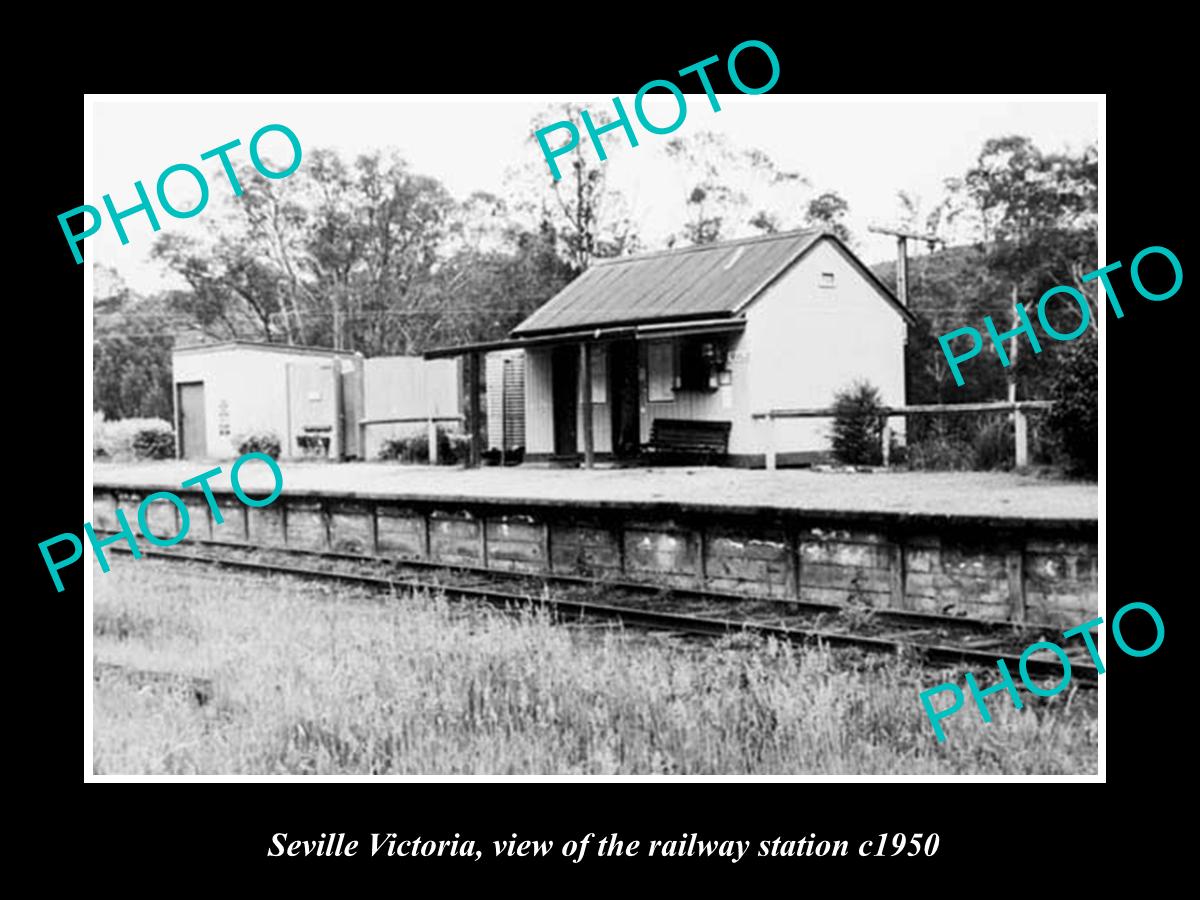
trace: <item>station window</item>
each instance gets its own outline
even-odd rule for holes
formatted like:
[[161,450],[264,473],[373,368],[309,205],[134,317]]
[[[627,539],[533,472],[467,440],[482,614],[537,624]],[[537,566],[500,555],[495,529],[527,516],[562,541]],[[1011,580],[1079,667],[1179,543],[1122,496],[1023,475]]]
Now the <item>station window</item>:
[[601,345],[592,347],[590,362],[591,366],[590,376],[591,380],[592,403],[597,404],[607,403],[607,346]]
[[719,373],[725,369],[727,354],[724,343],[708,338],[694,337],[682,339],[680,346],[679,386],[681,390],[698,391],[714,391],[719,385]]
[[674,367],[674,345],[670,342],[650,343],[647,348],[647,381],[649,401],[674,401],[675,372]]

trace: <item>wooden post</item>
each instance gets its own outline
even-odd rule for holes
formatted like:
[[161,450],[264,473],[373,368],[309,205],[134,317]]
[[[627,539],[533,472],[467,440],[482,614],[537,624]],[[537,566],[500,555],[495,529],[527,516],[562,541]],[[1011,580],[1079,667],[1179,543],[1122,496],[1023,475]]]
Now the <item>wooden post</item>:
[[331,374],[331,386],[334,404],[331,439],[328,457],[338,462],[345,457],[345,443],[343,431],[345,423],[342,389],[342,376],[340,360],[336,357],[330,362]]
[[438,465],[438,452],[437,427],[431,414],[427,418],[428,459],[431,465]]
[[901,304],[908,308],[908,288],[907,267],[906,236],[897,234],[897,294]]
[[285,426],[287,433],[282,440],[281,452],[288,457],[293,456],[292,412],[291,371],[293,365],[289,362],[284,364],[285,384]]
[[[1019,352],[1018,336],[1015,332],[1010,340],[1009,357],[1009,366],[1007,370],[1008,382],[1008,402],[1016,402],[1016,364]],[[1012,324],[1014,332],[1020,327],[1020,318],[1017,310],[1018,300],[1017,284],[1013,283],[1011,287],[1011,300],[1013,304]]]
[[1019,408],[1014,411],[1015,423],[1015,462],[1017,468],[1025,468],[1028,464],[1028,442],[1026,414]]
[[801,569],[802,565],[801,554],[801,539],[798,525],[788,525],[787,530],[787,538],[789,558],[789,574],[792,584],[792,597],[798,601],[802,599],[801,578]]
[[366,439],[367,427],[361,419],[358,426],[359,436],[359,444],[358,448],[359,456],[362,461],[367,461]]
[[892,435],[892,430],[889,422],[885,420],[882,430],[882,465],[885,467],[889,466],[890,460],[890,447]]
[[[1016,364],[1019,352],[1018,335],[1014,333],[1010,341],[1009,356],[1009,366],[1006,370],[1007,390],[1007,400],[1014,405],[1012,417],[1016,434],[1016,467],[1026,465],[1022,449],[1022,441],[1025,424],[1022,420],[1022,415],[1016,407],[1017,399],[1017,381]],[[1018,298],[1017,285],[1012,283],[1011,297],[1013,304],[1013,319],[1012,323],[1014,332],[1020,325],[1020,319],[1017,310],[1017,302]]]
[[1006,568],[1009,593],[1009,617],[1011,621],[1024,623],[1026,616],[1026,605],[1023,546],[1019,543],[1015,543],[1006,551]]
[[905,549],[901,535],[895,535],[892,539],[889,556],[889,563],[891,608],[903,610],[910,609],[906,594]]
[[774,418],[769,411],[766,415],[766,469],[772,471],[776,469],[777,462],[776,458]]
[[581,345],[581,359],[583,370],[582,376],[583,382],[583,396],[582,409],[585,467],[589,469],[594,468],[594,450],[592,384],[591,372],[592,350],[591,343],[584,341]]
[[475,351],[466,354],[468,390],[468,419],[469,439],[468,468],[480,467],[482,458],[482,422],[479,383],[480,353]]

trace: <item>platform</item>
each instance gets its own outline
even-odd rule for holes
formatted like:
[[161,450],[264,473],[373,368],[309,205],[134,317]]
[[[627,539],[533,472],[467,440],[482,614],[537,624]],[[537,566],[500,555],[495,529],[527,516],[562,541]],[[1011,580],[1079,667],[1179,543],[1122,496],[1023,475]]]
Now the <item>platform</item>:
[[[688,588],[842,607],[899,609],[1066,627],[1094,618],[1098,603],[1098,491],[1094,485],[1058,483],[1004,474],[855,473],[697,469],[582,470],[410,467],[387,464],[283,464],[284,490],[269,506],[252,509],[233,495],[226,462],[210,482],[220,519],[197,489],[182,490],[179,483],[212,468],[214,464],[191,461],[130,466],[98,465],[94,473],[94,527],[115,532],[118,507],[136,529],[138,507],[146,496],[162,489],[182,496],[191,524],[185,540],[206,540],[503,570],[649,582],[664,588]],[[165,499],[147,506],[147,527],[162,538],[180,533],[183,519]],[[275,487],[269,468],[257,461],[238,472],[243,490],[262,498]]]
[[[390,463],[280,463],[288,495],[332,494],[369,499],[393,499],[518,502],[530,506],[583,504],[594,508],[667,507],[676,505],[699,511],[750,513],[756,509],[801,511],[819,514],[880,514],[972,520],[996,519],[1010,526],[1023,522],[1097,523],[1100,494],[1096,484],[1058,481],[1006,473],[906,472],[845,473],[804,470],[753,470],[718,468],[557,469],[526,467],[467,469],[443,466],[407,466]],[[95,464],[94,481],[110,485],[169,489],[219,463],[172,461],[134,464]],[[271,475],[264,465],[249,462],[239,474],[247,489],[271,489]],[[220,463],[226,473],[232,464]]]

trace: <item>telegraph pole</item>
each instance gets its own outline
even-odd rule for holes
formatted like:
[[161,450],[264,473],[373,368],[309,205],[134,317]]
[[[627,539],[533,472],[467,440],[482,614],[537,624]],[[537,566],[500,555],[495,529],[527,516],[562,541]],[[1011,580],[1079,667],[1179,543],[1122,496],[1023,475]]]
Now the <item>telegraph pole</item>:
[[[907,240],[924,241],[931,253],[938,243],[945,244],[944,240],[931,233],[923,235],[907,231],[876,226],[869,226],[868,230],[872,232],[891,235],[897,238],[897,296],[904,307],[909,309],[907,258]],[[910,383],[908,361],[909,328],[905,329],[905,344],[903,382],[903,401],[905,405],[910,404]],[[905,430],[907,434],[907,417],[905,417]]]
[[897,241],[897,296],[905,307],[909,306],[907,267],[907,240],[924,241],[931,252],[939,243],[944,245],[946,241],[932,234],[917,234],[912,232],[876,226],[869,226],[868,231],[895,236]]

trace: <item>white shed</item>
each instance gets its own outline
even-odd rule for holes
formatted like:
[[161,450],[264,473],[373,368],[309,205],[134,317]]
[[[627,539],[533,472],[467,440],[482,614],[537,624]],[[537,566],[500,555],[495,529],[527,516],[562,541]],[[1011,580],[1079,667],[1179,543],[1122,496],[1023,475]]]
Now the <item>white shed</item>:
[[359,353],[321,348],[237,341],[177,348],[172,353],[177,454],[180,458],[229,458],[237,456],[239,439],[250,433],[271,433],[279,439],[282,457],[310,457],[339,459],[359,455],[357,421],[362,415],[363,358]]

